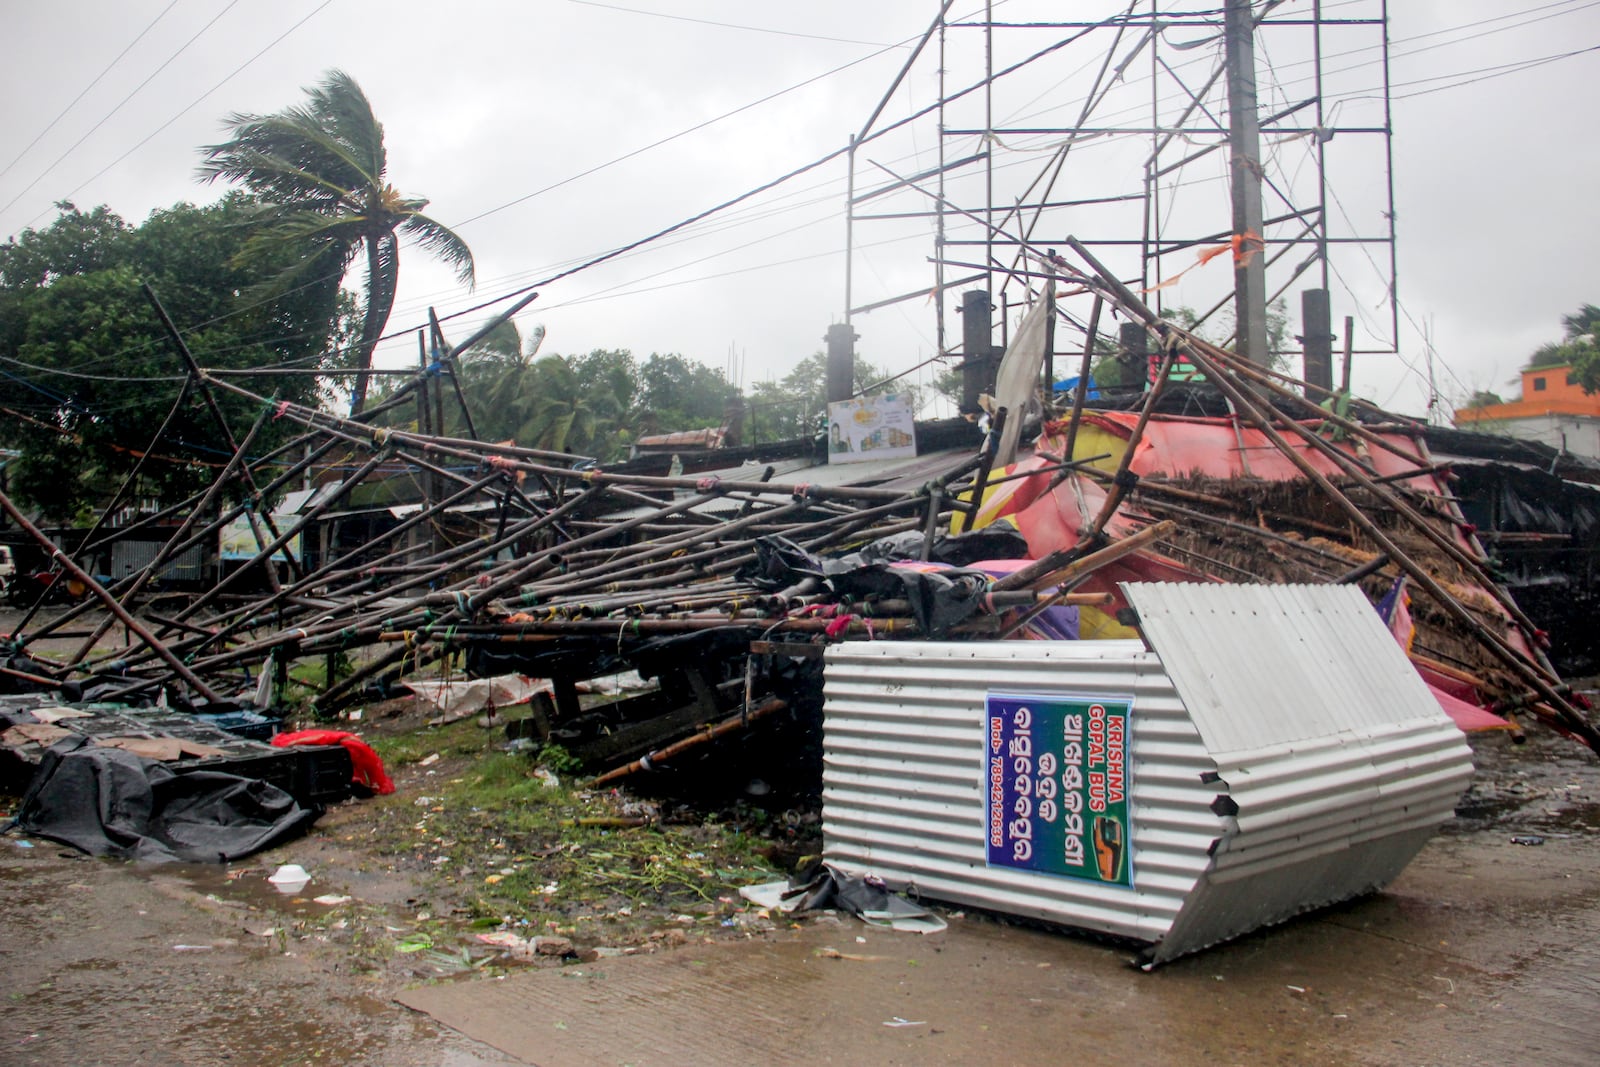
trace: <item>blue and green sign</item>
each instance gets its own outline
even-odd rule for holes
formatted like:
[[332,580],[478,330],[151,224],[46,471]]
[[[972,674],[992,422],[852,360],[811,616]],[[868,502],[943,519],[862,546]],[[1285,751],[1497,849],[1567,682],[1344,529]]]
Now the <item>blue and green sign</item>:
[[1127,751],[1132,699],[1074,695],[989,693],[986,702],[987,741],[985,783],[986,864],[1030,870],[1122,886],[1132,886]]

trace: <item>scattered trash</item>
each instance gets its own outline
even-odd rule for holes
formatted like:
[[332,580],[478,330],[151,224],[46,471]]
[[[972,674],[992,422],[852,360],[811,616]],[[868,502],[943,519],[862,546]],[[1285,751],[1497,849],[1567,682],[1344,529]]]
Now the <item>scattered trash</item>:
[[419,761],[417,765],[425,767],[431,766],[439,761],[441,757],[439,753],[435,752]]
[[848,954],[831,947],[823,947],[815,950],[812,954],[818,958],[835,959],[860,962],[873,962],[885,960],[887,957],[872,955]]
[[174,951],[183,952],[197,952],[212,951],[213,945],[201,945],[179,944],[173,946]]
[[856,876],[847,874],[830,864],[820,863],[802,873],[803,881],[796,883],[782,881],[742,887],[739,894],[759,907],[789,913],[837,908],[847,911],[871,925],[886,927],[900,932],[933,933],[943,931],[948,925],[937,916],[903,897],[890,892],[881,880],[870,875]]
[[349,895],[328,894],[313,898],[315,903],[326,906],[335,906],[347,903],[352,899]]
[[913,1021],[898,1017],[894,1017],[882,1024],[887,1027],[898,1028],[927,1025],[925,1021]]
[[452,680],[433,678],[407,680],[401,684],[416,695],[419,704],[435,714],[429,721],[429,725],[441,725],[487,710],[492,716],[497,709],[527,703],[536,692],[551,691],[552,683],[547,679],[533,679],[519,674],[506,674],[491,677],[462,680]]
[[286,864],[278,868],[267,880],[282,894],[293,895],[304,889],[311,879],[309,873],[299,864]]
[[1523,846],[1539,846],[1544,844],[1546,839],[1543,835],[1515,835],[1510,838],[1510,843]]

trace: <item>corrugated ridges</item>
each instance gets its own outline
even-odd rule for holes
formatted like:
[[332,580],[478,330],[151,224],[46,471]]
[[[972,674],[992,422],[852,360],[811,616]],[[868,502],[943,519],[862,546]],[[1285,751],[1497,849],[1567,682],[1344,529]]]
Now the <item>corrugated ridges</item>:
[[[1210,862],[1208,851],[1225,826],[1207,807],[1219,788],[1202,784],[1201,775],[1216,771],[1158,661],[1137,642],[848,643],[829,649],[826,674],[824,805],[825,854],[834,862],[851,869],[870,869],[895,885],[912,885],[930,897],[1060,922],[1145,941],[1160,940]],[[1134,889],[984,865],[984,700],[990,690],[1013,692],[1068,692],[1134,696],[1130,743]]]

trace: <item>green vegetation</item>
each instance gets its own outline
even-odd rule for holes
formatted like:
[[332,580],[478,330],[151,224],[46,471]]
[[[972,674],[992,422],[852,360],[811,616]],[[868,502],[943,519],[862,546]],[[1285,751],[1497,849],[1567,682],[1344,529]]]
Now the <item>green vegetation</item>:
[[1532,370],[1540,367],[1570,365],[1579,382],[1588,393],[1600,392],[1600,306],[1585,303],[1575,313],[1561,317],[1565,334],[1562,340],[1545,344],[1534,352],[1524,368]]
[[372,740],[391,773],[426,760],[438,773],[425,784],[368,802],[363,818],[375,852],[400,867],[431,870],[432,889],[454,900],[454,913],[480,925],[507,923],[540,934],[553,932],[611,941],[636,940],[664,917],[688,913],[697,922],[713,922],[743,909],[736,887],[780,877],[760,852],[771,843],[747,828],[755,819],[673,821],[663,819],[655,805],[632,800],[620,792],[586,790],[549,770],[571,766],[571,757],[555,745],[531,755],[499,750],[500,731],[486,731],[466,720],[437,729]]
[[[778,381],[755,383],[749,395],[747,439],[766,442],[806,437],[819,432],[826,410],[826,353],[817,352],[800,361],[790,373]],[[889,372],[859,356],[855,361],[852,385],[856,393],[890,391],[910,394],[913,410],[920,410],[923,400],[915,386],[902,382],[873,389],[889,377]],[[957,376],[955,397],[959,401],[960,387]]]
[[[44,509],[49,521],[68,521],[107,496],[138,460],[178,398],[183,365],[139,285],[152,286],[202,366],[323,366],[324,354],[341,339],[349,307],[341,302],[337,277],[306,286],[268,305],[241,294],[298,260],[298,253],[286,245],[247,264],[235,260],[239,230],[257,216],[255,202],[235,193],[205,208],[184,204],[154,212],[136,228],[102,206],[86,213],[63,201],[57,219],[43,231],[30,229],[0,248],[0,364],[5,383],[0,443],[23,453],[6,472],[13,492]],[[166,436],[142,474],[141,493],[178,500],[210,481],[228,454],[225,441],[204,407],[192,397],[174,416]],[[224,394],[218,402],[234,427],[248,426],[259,413],[256,406]],[[311,379],[284,379],[281,398],[315,404],[315,386]],[[292,427],[267,420],[254,448],[265,451],[288,436]]]
[[[202,179],[239,183],[257,197],[257,217],[237,255],[238,262],[269,261],[281,267],[258,295],[288,294],[297,286],[340,279],[358,256],[365,256],[365,297],[355,366],[370,369],[373,353],[392,309],[398,284],[400,239],[405,236],[456,269],[460,280],[470,283],[475,275],[472,254],[462,238],[422,212],[429,201],[405,196],[387,182],[387,160],[383,129],[360,86],[346,73],[333,69],[318,86],[306,89],[306,103],[267,116],[235,112],[227,121],[233,137],[203,149]],[[362,411],[367,391],[367,376],[361,376],[353,390],[352,413]],[[282,262],[286,248],[297,257],[285,267]]]

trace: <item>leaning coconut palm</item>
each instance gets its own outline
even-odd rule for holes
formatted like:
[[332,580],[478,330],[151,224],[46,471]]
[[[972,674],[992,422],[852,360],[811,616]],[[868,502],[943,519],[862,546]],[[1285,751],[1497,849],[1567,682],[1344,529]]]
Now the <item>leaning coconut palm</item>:
[[[428,200],[406,197],[387,182],[383,130],[360,86],[346,73],[333,69],[317,87],[307,88],[307,103],[267,116],[236,113],[226,119],[230,140],[203,148],[202,180],[239,182],[264,201],[262,222],[242,246],[239,257],[247,259],[283,242],[300,243],[306,250],[299,263],[272,283],[281,291],[343,273],[363,251],[366,259],[366,299],[357,351],[357,368],[367,371],[393,306],[398,280],[400,239],[409,238],[456,269],[459,279],[471,285],[474,277],[473,256],[464,241],[448,228],[421,213]],[[352,396],[352,414],[363,410],[369,376],[359,375]]]

